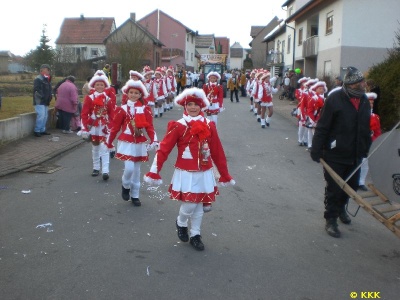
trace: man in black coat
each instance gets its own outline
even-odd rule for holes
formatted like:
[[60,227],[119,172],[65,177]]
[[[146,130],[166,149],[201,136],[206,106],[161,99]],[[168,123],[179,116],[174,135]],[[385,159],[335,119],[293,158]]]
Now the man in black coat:
[[[360,165],[362,158],[367,156],[371,144],[370,125],[370,109],[369,102],[365,94],[365,81],[362,73],[357,69],[353,67],[348,67],[344,80],[343,88],[331,93],[326,100],[316,127],[312,143],[311,154],[311,158],[318,163],[322,157],[326,162],[339,176],[345,180]],[[324,169],[324,177],[326,182],[325,195],[325,208],[324,217],[326,221],[325,229],[329,235],[336,237],[340,237],[340,232],[338,228],[337,217],[345,224],[349,224],[351,220],[347,214],[345,208],[348,201],[348,195],[341,189],[330,175]],[[359,178],[359,169],[347,182],[353,190],[357,190]]]
[[37,115],[34,130],[34,134],[36,137],[40,137],[43,135],[47,135],[51,134],[46,131],[46,127],[48,115],[48,109],[50,102],[52,98],[52,92],[50,72],[50,67],[47,63],[40,66],[40,74],[34,79],[33,96],[33,103]]

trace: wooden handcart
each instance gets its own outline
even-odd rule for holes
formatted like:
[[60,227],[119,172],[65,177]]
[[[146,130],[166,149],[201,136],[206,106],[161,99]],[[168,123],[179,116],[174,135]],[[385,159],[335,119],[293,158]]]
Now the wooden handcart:
[[357,193],[321,158],[321,163],[325,169],[342,189],[361,207],[378,220],[398,237],[400,238],[400,204],[396,203],[393,203],[372,184],[368,184],[370,191]]

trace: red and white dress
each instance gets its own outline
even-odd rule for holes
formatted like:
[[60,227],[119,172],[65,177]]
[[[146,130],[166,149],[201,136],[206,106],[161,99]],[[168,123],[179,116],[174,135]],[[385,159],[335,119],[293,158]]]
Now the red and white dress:
[[223,107],[223,90],[221,85],[217,83],[208,83],[204,85],[203,84],[203,89],[210,104],[205,112],[210,115],[218,115],[221,110]]
[[145,181],[163,183],[159,174],[172,149],[177,145],[178,155],[175,164],[175,169],[169,189],[170,199],[194,203],[211,203],[215,201],[215,198],[219,193],[215,176],[213,170],[213,162],[220,174],[219,182],[224,185],[234,182],[228,171],[226,157],[214,123],[205,118],[201,115],[194,117],[184,115],[183,118],[177,121],[170,121],[168,124],[167,132],[160,144],[149,173],[145,174]]
[[95,91],[91,94],[86,96],[84,101],[81,114],[82,124],[82,131],[86,131],[90,133],[92,141],[97,142],[101,142],[105,141],[109,131],[112,125],[116,103],[112,97],[108,96],[106,92],[99,93]]
[[148,140],[146,136],[142,133],[140,136],[135,135],[135,127],[145,131],[150,139],[149,145],[151,144],[157,139],[153,125],[153,118],[150,109],[139,101],[134,101],[128,100],[126,104],[119,107],[116,110],[112,128],[106,144],[111,145],[117,134],[121,130],[118,140],[117,150],[115,156],[115,158],[125,161],[144,162],[148,160],[148,154],[146,144]]

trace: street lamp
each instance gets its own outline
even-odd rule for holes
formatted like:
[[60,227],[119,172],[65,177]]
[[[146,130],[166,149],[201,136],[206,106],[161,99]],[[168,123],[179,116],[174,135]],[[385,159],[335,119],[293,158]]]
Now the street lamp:
[[177,37],[178,35],[177,33],[173,33],[172,35],[171,33],[170,42],[170,65],[172,62],[172,39],[173,37]]
[[286,26],[292,29],[294,34],[293,35],[293,57],[292,66],[292,70],[294,70],[295,58],[295,45],[296,33],[296,29],[288,25],[287,24],[286,22]]

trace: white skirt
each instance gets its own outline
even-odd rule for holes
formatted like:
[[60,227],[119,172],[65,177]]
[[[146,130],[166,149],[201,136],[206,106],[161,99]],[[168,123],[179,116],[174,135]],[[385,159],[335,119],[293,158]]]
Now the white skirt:
[[219,194],[216,180],[214,175],[213,168],[206,171],[198,172],[190,172],[178,169],[175,169],[169,190],[172,199],[197,203],[209,203],[215,201],[215,196]]
[[115,157],[121,160],[128,160],[136,162],[139,161],[147,161],[148,159],[148,154],[145,143],[131,143],[123,141],[118,140],[117,150],[116,153]]

